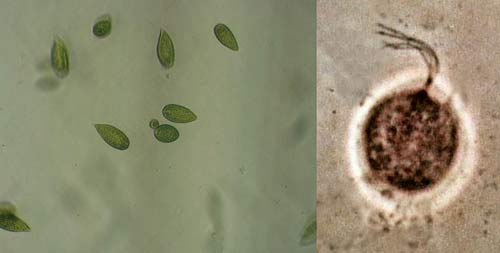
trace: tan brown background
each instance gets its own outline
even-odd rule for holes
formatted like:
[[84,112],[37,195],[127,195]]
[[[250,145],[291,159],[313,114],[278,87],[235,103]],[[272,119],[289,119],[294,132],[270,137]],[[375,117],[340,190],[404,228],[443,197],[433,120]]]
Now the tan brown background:
[[[318,252],[500,252],[500,211],[498,186],[500,182],[499,147],[500,131],[498,126],[500,122],[500,1],[494,1],[344,1],[320,1],[317,7],[318,20],[317,39],[318,86],[317,91],[318,120],[317,133],[318,183],[317,198],[318,226]],[[378,80],[389,77],[391,73],[413,66],[417,68],[425,67],[417,52],[398,52],[390,50],[382,50],[382,38],[374,33],[377,22],[383,23],[429,42],[437,52],[442,64],[442,73],[448,77],[452,86],[461,95],[467,108],[472,111],[478,135],[478,160],[474,175],[461,195],[434,217],[432,222],[413,226],[408,229],[396,228],[387,232],[374,230],[365,225],[363,215],[369,212],[369,204],[362,199],[348,172],[348,162],[345,153],[346,134],[352,111]]]

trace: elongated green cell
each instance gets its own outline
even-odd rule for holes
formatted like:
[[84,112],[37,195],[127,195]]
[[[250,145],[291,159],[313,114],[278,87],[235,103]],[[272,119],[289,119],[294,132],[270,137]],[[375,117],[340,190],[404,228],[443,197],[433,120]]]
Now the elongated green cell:
[[58,37],[56,37],[53,42],[53,44],[51,50],[51,65],[54,72],[57,77],[62,78],[66,77],[69,73],[69,59],[67,47],[62,39]]
[[155,129],[159,127],[159,121],[156,119],[151,119],[149,123],[149,127],[152,129]]
[[179,134],[178,130],[174,127],[170,125],[166,124],[162,124],[155,129],[154,134],[155,138],[159,141],[161,142],[168,143],[172,142],[178,139],[179,138]]
[[170,121],[176,123],[188,123],[193,121],[197,119],[197,116],[189,109],[183,106],[175,104],[168,104],[163,108],[162,113],[165,118]]
[[175,58],[174,46],[172,41],[169,35],[165,30],[161,29],[160,32],[157,44],[157,56],[162,66],[163,66],[168,69],[169,68],[173,67]]
[[130,143],[128,137],[119,129],[111,125],[107,124],[96,124],[94,125],[98,133],[104,141],[112,147],[119,150],[125,150],[128,148]]
[[95,23],[92,30],[94,35],[99,38],[103,38],[107,36],[111,33],[112,25],[112,20],[110,15],[109,14],[105,14],[98,18]]
[[11,206],[11,204],[10,204],[6,207],[2,206],[1,208],[0,206],[0,228],[1,228],[7,231],[14,232],[26,232],[30,231],[30,228],[27,223],[15,215],[15,207]]
[[239,47],[236,39],[234,35],[230,29],[224,24],[220,24],[215,25],[214,30],[215,35],[219,42],[228,48],[234,51],[238,51]]
[[316,242],[317,228],[316,218],[314,215],[314,218],[311,218],[306,225],[301,233],[300,244],[305,246],[308,245],[312,244]]

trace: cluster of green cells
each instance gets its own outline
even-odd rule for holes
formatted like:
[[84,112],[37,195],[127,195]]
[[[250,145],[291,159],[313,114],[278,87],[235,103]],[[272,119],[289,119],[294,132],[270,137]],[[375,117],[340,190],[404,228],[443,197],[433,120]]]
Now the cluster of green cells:
[[[50,55],[51,66],[56,76],[62,79],[66,77],[69,73],[70,64],[69,63],[69,56],[67,47],[63,39],[56,36],[54,39]],[[175,55],[174,44],[171,37],[164,29],[160,29],[156,48],[158,60],[162,66],[168,69],[173,67],[175,59]],[[214,32],[215,36],[220,43],[226,47],[234,51],[239,51],[239,47],[236,39],[234,35],[227,25],[219,23],[214,26]],[[105,38],[111,34],[112,26],[112,19],[110,14],[104,14],[97,18],[92,28],[92,33],[98,38]]]
[[[109,124],[94,124],[95,129],[103,140],[112,147],[118,150],[127,150],[130,144],[130,141],[126,134],[121,130],[114,126]],[[176,123],[188,123],[196,120],[197,118],[196,114],[189,109],[183,106],[175,104],[168,104],[163,108],[162,113],[165,118],[170,121]],[[149,127],[154,130],[154,137],[161,142],[168,143],[176,141],[180,135],[178,130],[174,126],[167,124],[160,124],[157,119],[152,119],[149,123]]]
[[[51,65],[54,73],[58,78],[62,79],[68,76],[70,67],[68,49],[62,38],[55,36],[50,54]],[[121,130],[114,126],[109,124],[94,124],[95,129],[101,138],[110,146],[118,150],[126,150],[130,145],[130,141],[126,134]],[[4,204],[0,203],[0,228],[13,232],[27,232],[31,230],[27,223],[18,217],[14,206],[9,203]],[[174,66],[175,56],[174,44],[171,37],[164,29],[160,29],[156,49],[158,59],[160,63],[164,68],[169,69]],[[167,104],[162,110],[163,117],[172,123],[187,123],[195,121],[197,118],[196,114],[186,107],[175,104]],[[170,143],[176,141],[180,135],[178,129],[169,124],[162,124],[156,119],[151,119],[149,123],[149,127],[154,130],[154,137],[159,141],[165,143]],[[224,46],[233,51],[240,51],[236,38],[230,29],[224,24],[219,23],[214,26],[214,34],[218,41]],[[98,38],[105,38],[111,34],[112,24],[112,19],[110,14],[105,14],[97,18],[92,28],[92,33]],[[300,237],[300,244],[305,245],[313,244],[316,240],[316,217],[314,216],[307,222],[302,231]]]
[[[66,78],[69,74],[70,70],[70,60],[69,51],[64,41],[61,37],[55,36],[50,53],[50,61],[53,72],[60,79]],[[130,141],[126,134],[115,126],[103,123],[93,125],[101,138],[110,146],[118,150],[124,150],[128,149],[130,145]],[[16,215],[15,207],[11,203],[4,204],[0,203],[0,228],[12,232],[26,232],[31,230],[27,223],[25,222]],[[156,50],[158,59],[160,63],[164,68],[169,69],[173,67],[175,58],[174,44],[171,37],[164,29],[160,29]],[[168,104],[162,109],[163,116],[168,120],[174,123],[187,123],[196,120],[197,116],[189,109],[183,106],[175,104]],[[158,120],[152,119],[149,125],[154,131],[154,136],[159,142],[169,143],[179,139],[179,132],[174,126],[167,124],[160,124]],[[225,24],[217,24],[214,28],[214,32],[217,39],[224,46],[234,51],[239,51],[238,44],[231,30]],[[98,38],[106,38],[111,34],[112,28],[112,19],[110,14],[104,14],[96,19],[92,28],[93,35]]]
[[[175,104],[169,104],[163,107],[162,113],[165,118],[170,121],[176,123],[187,123],[197,120],[197,115],[189,109],[183,106]],[[157,119],[151,119],[149,123],[150,128],[154,130],[154,136],[158,141],[168,143],[176,141],[179,137],[179,132],[174,126],[167,124],[160,124]]]
[[[68,76],[70,67],[68,50],[65,43],[60,37],[55,37],[51,51],[51,65],[54,72],[57,77],[62,79]],[[127,150],[130,144],[130,141],[126,134],[115,126],[108,124],[94,124],[95,129],[103,140],[112,147],[119,150]],[[158,61],[164,68],[169,69],[174,66],[175,56],[174,44],[172,38],[164,29],[160,29],[156,49]],[[189,109],[183,106],[175,104],[169,104],[164,107],[162,112],[164,117],[168,120],[175,123],[187,123],[196,120],[196,115]],[[167,124],[159,124],[158,120],[154,119],[150,121],[150,126],[154,131],[154,136],[158,141],[168,143],[175,141],[179,138],[179,132],[174,126]],[[214,31],[215,36],[220,43],[226,47],[234,51],[238,51],[239,47],[235,37],[229,28],[224,24],[215,24]],[[104,14],[96,19],[92,28],[92,33],[98,38],[105,38],[111,34],[112,24],[112,19],[110,14]]]
[[[114,126],[107,124],[94,124],[98,133],[105,142],[112,147],[119,150],[125,150],[130,146],[130,141],[124,132]],[[164,68],[169,69],[174,66],[175,56],[174,44],[172,38],[164,29],[160,29],[156,49],[158,61]],[[186,123],[191,122],[197,119],[196,114],[186,107],[175,104],[168,104],[163,108],[162,113],[166,119],[174,123]],[[178,129],[169,124],[160,124],[157,119],[152,119],[149,123],[150,128],[154,130],[154,136],[159,142],[170,143],[176,141],[180,135]],[[232,50],[237,51],[239,50],[238,44],[231,30],[225,24],[217,24],[214,28],[214,34],[221,44]],[[106,14],[98,18],[93,28],[93,32],[96,37],[102,38],[108,36],[111,32],[112,23],[110,15]],[[63,42],[59,39],[58,43],[62,46],[57,47],[62,51],[57,53],[66,57],[65,61],[59,60],[67,64],[53,64],[55,73],[62,72],[67,74],[69,65],[68,62],[66,49]]]

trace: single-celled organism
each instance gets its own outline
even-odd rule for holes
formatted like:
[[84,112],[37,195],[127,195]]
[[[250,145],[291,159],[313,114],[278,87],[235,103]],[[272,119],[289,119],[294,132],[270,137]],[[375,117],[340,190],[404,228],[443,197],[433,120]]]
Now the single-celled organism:
[[382,24],[377,24],[378,29],[377,33],[391,40],[384,42],[384,47],[399,50],[417,50],[428,67],[427,79],[421,88],[393,94],[392,96],[382,100],[372,109],[364,130],[366,160],[373,174],[373,181],[381,181],[403,192],[412,193],[429,190],[445,177],[452,167],[458,147],[459,126],[453,111],[448,102],[442,104],[433,96],[431,87],[440,71],[440,62],[436,52],[428,43]]
[[16,216],[15,212],[15,208],[12,204],[8,203],[1,203],[0,206],[0,228],[11,232],[28,232],[31,230],[27,223],[23,221],[23,220]]
[[215,35],[216,37],[220,42],[222,44],[228,48],[234,51],[238,51],[239,47],[236,39],[234,35],[230,29],[224,24],[220,24],[215,25],[214,30]]
[[54,72],[57,77],[62,78],[66,77],[69,73],[69,60],[68,51],[66,46],[63,40],[59,37],[55,37],[51,50],[51,65]]
[[159,126],[154,130],[154,135],[157,140],[161,142],[168,143],[172,142],[178,139],[179,138],[179,134],[178,130],[174,127],[170,125],[166,124],[163,124]]
[[316,242],[317,228],[316,217],[315,215],[309,219],[302,231],[300,240],[300,244],[304,246],[312,244]]
[[162,66],[168,69],[172,67],[173,67],[175,58],[174,46],[172,41],[169,35],[165,30],[161,29],[160,31],[158,40],[157,45],[157,56]]
[[149,123],[149,127],[152,129],[155,129],[159,127],[159,121],[156,119],[151,119]]
[[107,36],[111,33],[112,25],[112,20],[110,15],[108,14],[104,14],[106,15],[103,15],[98,18],[93,26],[92,31],[95,36],[99,38],[103,38]]
[[189,109],[183,106],[175,104],[168,104],[163,108],[162,113],[165,118],[170,121],[176,123],[188,123],[193,121],[197,119],[197,116]]
[[94,124],[95,127],[98,133],[104,141],[112,147],[119,150],[126,150],[129,146],[130,143],[128,137],[119,129],[111,125],[107,124]]

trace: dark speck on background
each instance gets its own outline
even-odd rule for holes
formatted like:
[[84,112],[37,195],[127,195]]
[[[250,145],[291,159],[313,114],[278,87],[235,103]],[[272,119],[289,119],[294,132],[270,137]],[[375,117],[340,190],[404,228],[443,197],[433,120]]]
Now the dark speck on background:
[[418,242],[408,242],[408,246],[413,249],[419,248],[418,247]]
[[239,170],[242,175],[245,174],[246,170],[247,169],[243,166],[242,165],[239,169]]

